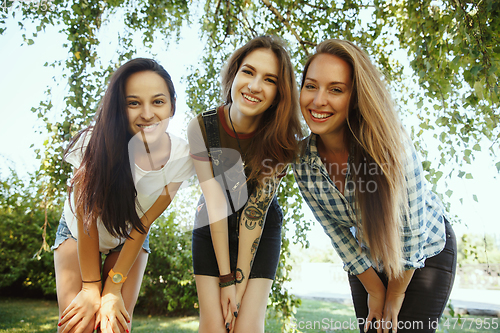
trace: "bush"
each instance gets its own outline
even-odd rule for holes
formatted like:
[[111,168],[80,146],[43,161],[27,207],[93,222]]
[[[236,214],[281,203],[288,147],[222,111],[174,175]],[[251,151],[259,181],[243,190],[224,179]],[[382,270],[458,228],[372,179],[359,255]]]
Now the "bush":
[[191,232],[182,227],[176,212],[170,212],[168,216],[163,215],[151,226],[150,240],[151,252],[146,269],[138,302],[136,309],[147,314],[186,315],[195,313],[197,306],[197,295],[192,266],[191,241]]
[[[55,295],[55,281],[53,259],[53,254],[42,249],[48,249],[47,244],[53,244],[57,223],[60,212],[57,208],[49,207],[46,212],[43,206],[40,187],[35,177],[31,175],[27,184],[20,179],[14,170],[10,168],[10,175],[6,180],[2,179],[0,183],[0,285],[1,295],[30,296]],[[46,218],[50,223],[44,228]],[[44,243],[44,229],[47,236]]]

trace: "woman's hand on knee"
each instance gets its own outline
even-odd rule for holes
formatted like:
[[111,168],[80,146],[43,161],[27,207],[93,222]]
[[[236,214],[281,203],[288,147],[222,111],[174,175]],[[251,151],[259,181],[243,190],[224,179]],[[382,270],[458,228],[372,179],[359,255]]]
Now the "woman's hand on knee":
[[100,307],[101,301],[100,288],[100,284],[85,284],[84,282],[82,289],[63,312],[60,320],[58,326],[65,326],[61,333],[68,333],[74,328],[74,333],[80,333],[84,331],[94,318]]
[[388,289],[386,296],[383,318],[384,318],[384,333],[388,333],[392,331],[393,333],[397,333],[398,323],[398,316],[402,306],[403,301],[406,293],[392,292]]
[[[385,303],[385,293],[369,293],[367,303],[368,301],[368,308],[369,312],[366,321],[364,329],[365,333],[369,329],[372,321],[374,319],[378,321],[382,320],[383,316],[383,312]],[[378,325],[377,333],[382,333],[382,328]]]
[[108,291],[106,287],[101,300],[101,302],[98,319],[100,320],[101,333],[118,333],[129,332],[128,325],[130,322],[130,315],[126,309],[120,289]]

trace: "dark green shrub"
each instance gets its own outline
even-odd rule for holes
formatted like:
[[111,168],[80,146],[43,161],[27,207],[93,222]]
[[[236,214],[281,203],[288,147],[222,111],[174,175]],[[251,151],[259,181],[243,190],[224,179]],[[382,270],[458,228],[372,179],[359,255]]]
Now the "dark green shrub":
[[150,244],[152,252],[149,257],[140,295],[136,309],[149,314],[184,315],[195,313],[197,306],[197,297],[192,266],[191,243],[191,232],[181,225],[176,213],[172,212],[166,216],[162,216],[152,225],[150,236]]
[[[10,176],[6,179],[2,179],[0,183],[0,287],[2,295],[29,296],[55,295],[55,283],[53,259],[52,252],[45,251],[54,241],[58,218],[60,214],[59,209],[52,207],[48,207],[47,212],[43,206],[43,196],[36,178],[31,175],[30,180],[26,182],[22,181],[14,170],[10,168]],[[49,223],[44,227],[46,218]],[[43,235],[46,230],[45,244]]]

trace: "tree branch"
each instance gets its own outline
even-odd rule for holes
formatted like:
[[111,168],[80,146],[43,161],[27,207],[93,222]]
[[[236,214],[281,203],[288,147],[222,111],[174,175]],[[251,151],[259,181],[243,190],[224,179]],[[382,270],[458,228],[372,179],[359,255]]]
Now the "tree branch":
[[277,17],[279,21],[287,27],[297,40],[301,46],[307,56],[311,55],[305,46],[306,44],[314,46],[315,44],[311,42],[303,40],[291,25],[290,22],[285,19],[279,12],[270,2],[269,0],[262,0],[263,4]]

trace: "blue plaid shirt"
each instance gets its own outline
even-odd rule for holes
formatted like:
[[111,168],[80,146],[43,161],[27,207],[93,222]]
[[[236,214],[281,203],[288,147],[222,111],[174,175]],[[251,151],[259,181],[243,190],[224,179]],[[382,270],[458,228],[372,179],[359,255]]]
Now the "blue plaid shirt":
[[[303,196],[316,218],[322,225],[327,235],[331,238],[332,244],[344,263],[344,269],[350,273],[356,275],[360,274],[370,267],[376,268],[376,264],[372,261],[369,250],[365,245],[360,246],[355,236],[356,230],[361,224],[361,214],[356,215],[354,201],[354,190],[348,166],[344,195],[340,193],[338,189],[330,178],[317,150],[317,135],[312,134],[304,141],[305,145],[302,155],[294,165],[294,175]],[[402,224],[401,235],[403,246],[403,264],[405,270],[424,267],[425,259],[440,253],[444,247],[446,238],[444,220],[444,210],[440,200],[433,192],[427,189],[421,164],[413,145],[409,143],[407,147],[408,161],[406,167],[409,207],[409,219],[404,218]]]

